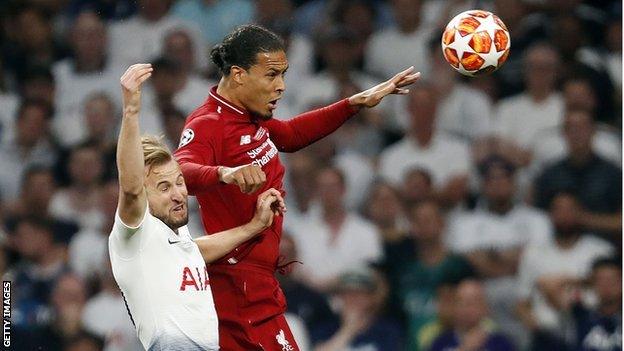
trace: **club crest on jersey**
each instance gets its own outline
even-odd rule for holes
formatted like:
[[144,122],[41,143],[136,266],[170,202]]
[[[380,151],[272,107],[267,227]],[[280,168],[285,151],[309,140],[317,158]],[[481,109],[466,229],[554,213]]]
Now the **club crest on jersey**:
[[185,129],[182,133],[182,134],[178,148],[179,147],[180,148],[188,144],[193,140],[194,136],[194,131],[191,129]]
[[264,127],[260,127],[254,136],[253,139],[257,141],[261,139],[265,134],[267,131]]
[[242,135],[240,139],[240,145],[246,145],[251,143],[251,136],[249,135]]
[[275,337],[277,342],[282,348],[282,351],[294,351],[293,347],[287,339],[286,339],[284,331],[281,328],[279,332]]

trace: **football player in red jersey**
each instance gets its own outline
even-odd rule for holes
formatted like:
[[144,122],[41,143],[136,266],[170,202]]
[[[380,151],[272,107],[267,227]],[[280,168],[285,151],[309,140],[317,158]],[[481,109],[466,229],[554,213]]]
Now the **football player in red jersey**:
[[[284,43],[275,33],[256,25],[246,25],[237,28],[212,49],[211,58],[223,75],[217,87],[212,88],[206,101],[187,118],[176,157],[181,166],[189,193],[197,197],[206,233],[212,233],[243,224],[253,213],[258,191],[272,187],[283,192],[284,168],[277,152],[294,152],[332,133],[361,108],[376,106],[388,94],[408,94],[406,87],[416,81],[420,75],[411,67],[383,83],[326,107],[305,113],[286,121],[272,119],[273,112],[285,89],[284,76],[288,66]],[[254,239],[240,246],[220,260],[208,266],[219,323],[221,351],[243,350],[299,350],[284,318],[286,303],[274,273],[278,267],[278,246],[282,231],[282,217],[276,217],[272,225]]]

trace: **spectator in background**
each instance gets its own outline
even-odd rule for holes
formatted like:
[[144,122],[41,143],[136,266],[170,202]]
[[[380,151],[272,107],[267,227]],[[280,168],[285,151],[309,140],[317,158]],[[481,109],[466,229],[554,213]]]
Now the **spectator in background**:
[[530,162],[532,146],[536,140],[536,136],[542,131],[560,126],[563,118],[563,98],[556,90],[556,85],[560,63],[559,53],[551,45],[544,43],[539,43],[530,47],[523,58],[523,73],[526,89],[523,93],[501,100],[496,107],[495,116],[495,133],[501,138],[503,143],[510,142],[517,150],[513,161],[520,166],[526,166]]
[[297,316],[302,320],[309,331],[314,331],[321,325],[334,319],[335,317],[329,306],[326,298],[323,294],[311,289],[300,282],[301,267],[297,265],[299,257],[297,251],[296,244],[292,236],[285,232],[282,236],[280,243],[280,264],[283,268],[282,274],[277,276],[281,288],[288,302],[287,311],[288,312]]
[[[174,17],[181,20],[186,23],[197,27],[202,36],[202,47],[209,48],[218,43],[231,31],[237,26],[253,22],[254,12],[254,4],[248,0],[214,0],[210,1],[200,0],[177,1],[172,9],[172,13]],[[204,50],[201,50],[201,57],[204,57]]]
[[[56,84],[55,79],[49,67],[45,66],[30,66],[26,72],[18,76],[17,78],[19,82],[20,96],[22,99],[33,100],[41,100],[48,104],[54,109],[56,89]],[[13,141],[11,138],[9,141]]]
[[615,88],[615,101],[621,108],[622,98],[622,22],[621,13],[619,17],[612,18],[608,25],[605,45],[607,50],[605,57],[605,61],[606,69],[609,74],[610,79],[613,81]]
[[21,6],[15,6],[12,13],[7,18],[6,28],[7,40],[3,40],[4,64],[13,72],[18,76],[26,75],[31,66],[39,66],[48,67],[64,56],[64,51],[61,43],[57,42],[53,36],[53,32],[51,18],[41,9],[37,6],[33,4],[22,3]]
[[65,344],[63,351],[103,351],[104,344],[101,339],[93,335],[86,333],[81,333],[69,339]]
[[392,76],[396,72],[413,65],[428,79],[432,79],[428,51],[428,43],[432,35],[432,28],[421,26],[422,6],[423,0],[392,0],[390,3],[397,25],[380,31],[372,35],[368,44],[365,58],[366,70],[371,73],[384,77]]
[[317,48],[323,68],[321,72],[310,77],[305,84],[300,86],[297,92],[297,113],[305,112],[313,105],[328,101],[333,101],[340,96],[346,85],[356,86],[356,92],[362,90],[358,87],[374,86],[376,79],[358,70],[355,65],[357,61],[357,53],[355,45],[355,34],[343,27],[333,26],[323,30],[320,34],[320,39]]
[[67,166],[67,170],[70,180],[69,185],[55,193],[50,203],[50,213],[52,217],[68,221],[77,220],[79,225],[82,230],[89,229],[100,230],[104,222],[104,218],[99,207],[101,202],[101,183],[104,169],[103,162],[103,156],[96,146],[92,144],[83,144],[75,147],[71,150]]
[[164,132],[165,141],[170,150],[176,150],[179,144],[180,139],[184,126],[186,119],[186,114],[173,106],[168,107],[164,108],[160,116],[164,127]]
[[587,351],[622,351],[622,266],[621,259],[616,257],[598,259],[592,263],[591,290],[596,294],[597,305],[589,307],[578,302],[573,308],[573,313],[576,324],[576,331],[577,335],[576,346],[578,350]]
[[118,197],[118,183],[115,181],[110,181],[101,187],[99,200],[97,205],[102,216],[103,222],[102,226],[98,228],[87,227],[78,232],[71,240],[69,247],[69,264],[73,272],[86,281],[92,281],[107,267],[109,259],[108,252],[108,236],[112,229],[114,223]]
[[197,63],[197,57],[202,47],[196,47],[188,30],[182,29],[177,29],[169,32],[165,37],[163,45],[163,58],[169,61],[176,67],[181,83],[179,91],[177,91],[173,99],[175,106],[186,113],[190,113],[196,107],[203,104],[210,88],[218,82],[206,79],[199,74],[198,66],[204,67],[201,63],[206,62],[202,53],[201,58],[201,62]]
[[380,351],[397,351],[402,350],[401,338],[402,334],[397,325],[392,321],[380,316],[380,312],[386,297],[383,284],[383,278],[369,269],[361,269],[359,270],[350,270],[342,274],[336,285],[336,298],[340,308],[340,322],[329,323],[320,327],[312,332],[312,336],[315,346],[314,351],[337,351],[349,349],[362,349]]
[[24,171],[21,181],[20,192],[18,197],[13,201],[8,203],[4,209],[5,211],[4,215],[5,219],[26,217],[45,218],[49,218],[49,203],[57,188],[51,169],[43,166],[34,165]]
[[436,289],[443,281],[452,280],[458,281],[472,274],[472,270],[467,261],[461,257],[450,253],[444,244],[444,232],[445,226],[443,214],[438,204],[434,201],[428,200],[420,203],[411,208],[409,215],[412,237],[393,245],[386,246],[385,256],[386,260],[384,265],[392,287],[393,297],[391,301],[400,306],[390,306],[405,314],[410,349],[415,348],[417,344],[417,338],[422,327],[433,320],[436,315],[435,305],[434,301]]
[[41,100],[23,100],[17,112],[15,126],[15,133],[11,142],[0,146],[0,163],[4,166],[0,167],[0,193],[4,201],[11,201],[16,200],[24,171],[32,165],[52,165],[56,160],[56,154],[49,137],[49,126],[52,115],[51,106]]
[[15,337],[12,340],[16,349],[21,350],[34,350],[43,349],[53,351],[61,351],[66,343],[84,333],[81,322],[81,314],[87,298],[86,288],[82,280],[69,273],[59,277],[51,287],[50,304],[50,310],[44,323],[26,330],[22,328],[17,329]]
[[14,120],[19,104],[19,98],[15,91],[9,89],[9,78],[4,69],[2,54],[0,57],[0,145],[7,143],[9,139],[14,133]]
[[621,214],[622,207],[621,186],[621,169],[610,162],[597,155],[592,146],[595,133],[595,127],[590,113],[583,110],[573,110],[567,112],[564,126],[564,134],[568,151],[566,156],[545,169],[537,178],[534,185],[534,196],[535,204],[541,208],[546,208],[556,194],[563,190],[574,189],[578,194],[583,210],[578,213],[582,225],[588,230],[598,233],[603,233],[616,243],[621,242],[622,219]]
[[405,177],[403,182],[400,186],[400,192],[407,208],[410,208],[422,201],[430,200],[434,198],[434,191],[430,173],[421,168],[416,167],[405,171]]
[[455,71],[449,68],[448,64],[439,50],[440,40],[436,37],[428,42],[428,46],[432,65],[432,83],[440,94],[436,126],[441,131],[453,135],[469,143],[489,135],[492,122],[492,103],[486,95],[464,83],[459,81],[459,77]]
[[578,198],[570,193],[560,192],[553,197],[550,206],[550,216],[555,232],[554,241],[538,246],[529,246],[520,259],[518,291],[519,300],[517,310],[520,319],[526,328],[533,333],[532,349],[543,349],[561,347],[575,338],[568,328],[565,311],[569,305],[572,293],[590,273],[592,262],[597,258],[613,253],[613,247],[606,242],[591,235],[584,234],[581,219],[582,208]]
[[[605,125],[594,122],[594,117],[598,111],[597,110],[598,104],[595,90],[589,80],[583,76],[576,76],[568,79],[564,82],[562,90],[564,95],[566,111],[585,110],[592,118],[592,124],[595,125],[594,130],[595,135],[592,139],[592,149],[601,157],[621,167],[622,160],[621,145],[621,138],[620,133]],[[539,173],[552,162],[562,158],[569,153],[566,143],[565,134],[565,127],[567,116],[564,119],[563,128],[558,128],[546,131],[540,135],[534,146],[534,154],[531,167],[534,173]]]
[[108,38],[105,23],[94,13],[86,12],[79,15],[72,25],[69,37],[73,56],[57,63],[52,67],[56,83],[55,104],[57,111],[53,124],[53,129],[60,143],[65,146],[72,145],[82,140],[87,133],[81,114],[87,97],[96,92],[105,92],[111,97],[118,97],[118,73],[111,63],[108,54]]
[[456,295],[454,311],[455,315],[453,326],[453,330],[445,332],[434,341],[431,347],[430,351],[442,351],[451,349],[466,350],[501,351],[512,351],[516,349],[509,339],[503,334],[498,332],[489,318],[488,304],[484,290],[480,282],[476,280],[466,280],[458,284]]
[[[170,31],[182,28],[189,32],[193,38],[194,47],[198,48],[196,52],[196,63],[204,60],[205,50],[200,48],[206,48],[201,39],[199,29],[195,24],[185,22],[171,15],[170,10],[173,0],[137,0],[137,7],[138,13],[128,19],[112,22],[109,28],[111,60],[116,67],[126,67],[137,62],[147,62],[163,54],[163,40]],[[200,17],[208,23],[220,23],[209,20],[205,17]],[[187,0],[180,3],[187,3]]]
[[483,284],[492,313],[492,317],[506,334],[513,337],[519,342],[527,338],[515,316],[517,273],[520,258],[525,247],[532,245],[543,245],[551,240],[551,231],[549,219],[544,213],[516,201],[517,189],[515,179],[515,168],[512,163],[499,156],[491,156],[479,165],[482,196],[478,199],[477,208],[457,215],[452,224],[448,240],[451,250],[466,257],[483,280]]
[[[308,148],[295,153],[287,154],[285,158],[285,162],[288,166],[288,170],[285,185],[289,198],[289,215],[284,217],[284,226],[291,232],[299,226],[309,217],[314,218],[318,216],[319,209],[314,200],[315,188],[315,181],[318,170],[327,165],[328,160],[321,160]],[[318,142],[310,146],[313,149]]]
[[6,277],[13,282],[13,288],[15,292],[14,301],[14,306],[12,322],[19,327],[29,328],[46,322],[47,304],[52,290],[58,278],[69,270],[64,261],[64,247],[56,242],[52,229],[51,223],[43,219],[33,218],[23,218],[18,221],[10,239],[11,246],[20,259],[7,273]]
[[443,333],[447,331],[452,330],[455,316],[455,311],[456,291],[458,282],[455,281],[453,277],[447,280],[440,282],[436,288],[436,295],[435,300],[436,314],[434,319],[422,326],[415,337],[416,342],[410,350],[417,351],[429,350],[433,341],[439,337]]
[[319,291],[326,291],[334,286],[337,278],[347,270],[372,262],[380,260],[382,256],[381,238],[373,225],[345,207],[345,195],[346,189],[345,178],[342,172],[335,168],[328,167],[319,171],[316,180],[316,191],[321,209],[318,218],[307,218],[305,225],[293,227],[293,236],[299,251],[300,259],[304,264],[301,276],[309,286]]
[[84,329],[100,338],[104,341],[104,351],[137,351],[144,350],[137,336],[133,323],[129,314],[121,291],[116,283],[112,274],[110,263],[107,259],[97,273],[97,279],[99,283],[99,291],[87,301],[82,312],[81,319]]
[[379,172],[381,176],[392,184],[400,184],[404,181],[407,170],[416,167],[424,169],[431,174],[436,194],[444,205],[451,206],[463,200],[467,192],[467,184],[471,158],[468,147],[465,143],[453,136],[440,131],[436,127],[436,118],[438,110],[438,91],[429,83],[420,81],[410,88],[408,99],[408,109],[411,119],[411,125],[405,137],[399,142],[387,148],[381,153],[379,163]]
[[372,186],[368,192],[369,196],[364,211],[368,220],[375,224],[383,240],[384,244],[393,244],[406,238],[409,230],[409,226],[400,196],[396,189],[387,183],[381,182],[377,182]]

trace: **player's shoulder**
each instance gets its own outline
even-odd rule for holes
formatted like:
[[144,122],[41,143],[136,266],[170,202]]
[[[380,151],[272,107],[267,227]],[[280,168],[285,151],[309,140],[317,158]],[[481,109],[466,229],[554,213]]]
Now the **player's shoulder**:
[[187,118],[185,129],[189,129],[196,133],[206,135],[213,134],[220,129],[224,121],[220,113],[207,104],[204,104],[192,112]]

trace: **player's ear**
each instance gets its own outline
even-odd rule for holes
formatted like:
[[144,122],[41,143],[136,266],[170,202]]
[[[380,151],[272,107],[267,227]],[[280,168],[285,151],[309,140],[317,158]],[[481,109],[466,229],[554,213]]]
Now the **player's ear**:
[[231,79],[238,84],[241,85],[243,84],[244,78],[247,73],[245,69],[239,66],[233,65],[230,70],[230,79]]

